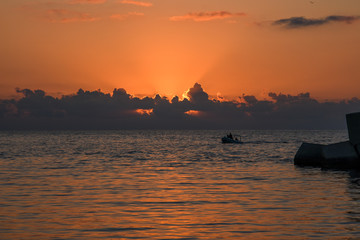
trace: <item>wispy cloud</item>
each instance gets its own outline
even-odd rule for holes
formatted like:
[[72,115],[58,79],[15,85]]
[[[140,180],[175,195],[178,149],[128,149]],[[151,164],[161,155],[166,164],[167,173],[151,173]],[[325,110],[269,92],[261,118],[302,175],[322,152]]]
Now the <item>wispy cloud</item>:
[[69,3],[72,4],[102,4],[106,2],[108,0],[70,0]]
[[244,13],[233,13],[225,11],[211,11],[209,12],[197,12],[189,13],[185,15],[178,16],[174,16],[170,17],[171,22],[172,21],[183,21],[190,20],[198,22],[208,21],[219,20],[224,19],[238,17],[247,15]]
[[350,24],[360,19],[360,17],[358,16],[345,16],[335,15],[331,15],[324,18],[314,18],[296,17],[286,18],[277,20],[273,22],[273,25],[280,25],[289,28],[299,28],[322,25],[334,22],[341,22]]
[[80,12],[67,10],[68,9],[50,9],[49,11],[48,9],[45,16],[48,21],[56,23],[61,23],[80,22],[91,22],[99,20],[101,18],[94,17],[87,13]]
[[120,20],[124,20],[132,16],[144,16],[144,13],[138,12],[130,12],[126,14],[114,14],[110,16],[111,19]]
[[153,6],[153,4],[149,2],[136,1],[132,0],[123,0],[119,1],[120,3],[124,4],[128,4],[144,7],[149,7]]

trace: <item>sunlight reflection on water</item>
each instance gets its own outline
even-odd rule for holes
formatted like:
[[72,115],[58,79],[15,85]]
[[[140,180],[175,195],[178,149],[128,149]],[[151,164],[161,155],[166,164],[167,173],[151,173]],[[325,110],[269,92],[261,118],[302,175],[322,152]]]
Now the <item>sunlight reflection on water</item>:
[[316,168],[294,168],[292,159],[302,140],[314,142],[320,139],[325,143],[346,140],[346,132],[340,131],[242,131],[243,139],[246,143],[242,145],[226,145],[219,143],[224,131],[138,131],[70,132],[0,132],[0,184],[1,188],[0,209],[0,239],[91,239],[95,238],[142,239],[295,239],[321,238],[360,238],[360,173],[344,171],[326,171]]

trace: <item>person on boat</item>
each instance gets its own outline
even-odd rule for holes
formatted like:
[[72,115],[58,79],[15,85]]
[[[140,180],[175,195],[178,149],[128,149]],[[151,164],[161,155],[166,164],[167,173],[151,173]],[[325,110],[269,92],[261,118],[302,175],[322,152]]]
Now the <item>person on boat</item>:
[[228,138],[233,139],[233,137],[230,131],[229,135],[227,135]]

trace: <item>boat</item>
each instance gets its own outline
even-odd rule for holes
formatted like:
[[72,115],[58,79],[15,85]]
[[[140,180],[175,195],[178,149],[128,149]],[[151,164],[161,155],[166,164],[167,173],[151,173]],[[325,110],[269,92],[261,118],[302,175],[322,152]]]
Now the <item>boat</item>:
[[229,136],[225,136],[223,137],[222,138],[222,143],[235,143],[240,144],[244,142],[241,141],[241,137],[239,137],[239,140],[236,136],[234,140],[234,138],[227,137]]

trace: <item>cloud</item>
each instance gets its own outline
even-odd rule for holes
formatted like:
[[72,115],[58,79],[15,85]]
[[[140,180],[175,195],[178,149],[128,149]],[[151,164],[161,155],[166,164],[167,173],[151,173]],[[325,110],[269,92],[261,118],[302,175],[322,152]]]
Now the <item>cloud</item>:
[[199,12],[189,13],[185,15],[179,16],[174,16],[170,17],[171,22],[172,21],[183,21],[190,20],[198,22],[208,21],[219,20],[224,19],[238,17],[247,15],[244,13],[233,13],[225,11],[213,11],[211,12]]
[[153,4],[149,2],[136,1],[132,0],[120,0],[122,1],[118,1],[123,4],[127,4],[139,6],[144,7],[149,7],[153,6]]
[[68,10],[66,9],[51,9],[46,11],[45,17],[49,22],[60,23],[80,22],[91,22],[99,20],[101,18],[94,17],[87,13],[80,12]]
[[323,18],[316,18],[294,17],[282,19],[277,20],[273,22],[273,25],[280,25],[289,28],[298,28],[323,25],[334,22],[341,22],[349,24],[353,23],[355,21],[359,20],[360,18],[359,16],[344,16],[333,15]]
[[106,2],[108,0],[73,0],[69,1],[69,4],[102,4]]
[[79,89],[77,93],[56,98],[48,95],[42,90],[17,89],[17,93],[23,95],[19,98],[0,100],[0,130],[26,129],[344,129],[346,125],[345,118],[346,113],[355,112],[360,109],[360,99],[354,98],[350,100],[321,102],[311,97],[310,93],[301,93],[296,95],[269,93],[269,99],[261,100],[251,95],[241,95],[241,102],[227,100],[222,97],[221,101],[214,99],[210,99],[200,84],[196,83],[187,92],[188,98],[181,100],[177,96],[170,100],[161,96],[139,98],[127,93],[125,89],[119,88],[110,93],[104,93],[100,90],[92,91],[86,91]]
[[110,16],[111,19],[120,20],[124,20],[132,16],[144,16],[144,13],[136,12],[130,12],[126,14],[114,14]]
[[207,93],[205,92],[204,91],[200,84],[196,83],[195,83],[193,87],[188,90],[187,95],[190,100],[190,102],[199,103],[205,103],[209,101],[209,97]]

